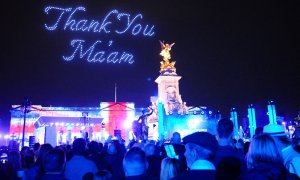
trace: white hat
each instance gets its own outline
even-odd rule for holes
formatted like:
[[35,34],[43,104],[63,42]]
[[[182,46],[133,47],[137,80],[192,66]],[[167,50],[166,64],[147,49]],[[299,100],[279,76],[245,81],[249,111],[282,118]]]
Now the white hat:
[[272,136],[285,136],[289,135],[285,132],[285,130],[284,126],[276,124],[269,124],[265,126],[264,125],[263,132],[263,133],[268,134]]

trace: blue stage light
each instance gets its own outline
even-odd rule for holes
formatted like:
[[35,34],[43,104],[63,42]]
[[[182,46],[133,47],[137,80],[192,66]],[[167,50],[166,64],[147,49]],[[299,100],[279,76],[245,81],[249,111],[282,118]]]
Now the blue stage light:
[[268,109],[269,123],[272,124],[277,124],[277,119],[275,106],[273,101],[269,101],[268,104]]

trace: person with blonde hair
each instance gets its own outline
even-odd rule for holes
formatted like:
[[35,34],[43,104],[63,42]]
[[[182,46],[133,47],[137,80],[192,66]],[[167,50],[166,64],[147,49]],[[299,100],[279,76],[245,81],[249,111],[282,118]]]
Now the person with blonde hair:
[[253,180],[254,179],[293,179],[292,175],[286,170],[283,164],[283,160],[281,152],[277,146],[275,140],[271,136],[266,134],[255,136],[255,137],[250,144],[249,150],[246,157],[248,171],[243,179],[249,179]]
[[160,180],[168,180],[173,178],[182,172],[182,170],[180,162],[178,159],[172,158],[166,157],[168,158],[164,158],[161,164]]
[[285,128],[283,125],[275,124],[270,124],[263,127],[263,133],[267,134],[273,137],[277,145],[281,151],[284,165],[289,172],[295,174],[300,178],[300,153],[295,150],[292,144],[292,141],[288,134],[285,130]]

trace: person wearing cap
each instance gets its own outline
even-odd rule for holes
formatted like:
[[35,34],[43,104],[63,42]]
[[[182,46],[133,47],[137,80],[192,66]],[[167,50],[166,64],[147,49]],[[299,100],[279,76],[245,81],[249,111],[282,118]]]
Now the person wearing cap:
[[264,125],[263,132],[264,134],[268,134],[272,136],[275,140],[277,145],[281,151],[285,167],[286,167],[289,172],[295,174],[300,178],[300,153],[299,153],[296,151],[294,149],[291,143],[291,139],[289,138],[288,133],[285,132],[285,128],[281,125],[275,124],[269,124],[265,126]]
[[172,179],[186,179],[188,178],[189,180],[196,179],[200,179],[198,178],[203,177],[207,180],[211,179],[215,179],[215,172],[216,168],[215,167],[211,161],[213,158],[218,148],[218,143],[214,135],[211,134],[207,132],[196,132],[194,133],[189,135],[183,138],[183,142],[185,145],[186,150],[184,154],[186,158],[187,164],[189,170],[179,175]]

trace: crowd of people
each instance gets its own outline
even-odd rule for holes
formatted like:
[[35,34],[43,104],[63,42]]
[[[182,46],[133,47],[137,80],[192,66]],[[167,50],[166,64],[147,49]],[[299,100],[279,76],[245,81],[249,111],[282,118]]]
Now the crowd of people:
[[41,144],[37,143],[30,147],[23,147],[21,151],[11,150],[7,153],[7,161],[3,161],[0,165],[0,179],[48,180],[57,179],[81,180],[138,179],[159,179],[163,180],[176,179],[182,180],[203,179],[249,179],[253,180],[260,179],[300,179],[300,157],[299,148],[295,142],[286,133],[282,126],[275,124],[270,124],[258,129],[251,141],[237,140],[233,139],[233,122],[229,119],[225,118],[218,121],[217,130],[217,134],[213,135],[208,132],[196,132],[182,138],[178,132],[174,132],[171,141],[167,143],[162,141],[149,141],[145,140],[141,142],[131,141],[127,146],[122,138],[116,139],[108,138],[104,144],[94,141],[88,142],[81,138],[75,139],[72,145],[62,145],[53,147],[49,144]]

